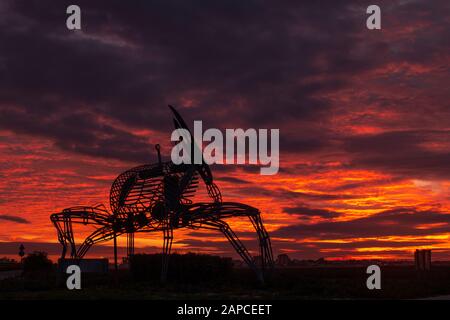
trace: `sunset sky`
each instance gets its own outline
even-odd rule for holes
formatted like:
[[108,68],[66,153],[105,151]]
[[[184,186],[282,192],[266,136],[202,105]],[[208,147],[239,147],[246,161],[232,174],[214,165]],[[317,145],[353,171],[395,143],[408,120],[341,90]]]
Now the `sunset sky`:
[[[55,256],[61,251],[49,215],[71,206],[103,203],[109,207],[109,188],[118,174],[135,165],[157,162],[154,145],[160,143],[166,160],[171,153],[172,119],[167,104],[174,104],[192,127],[193,120],[202,120],[204,128],[280,128],[280,172],[273,176],[260,176],[258,166],[212,165],[212,171],[225,201],[238,201],[258,207],[272,239],[275,255],[283,252],[300,259],[363,259],[367,258],[410,259],[415,248],[433,248],[433,259],[450,259],[450,2],[446,0],[426,1],[376,1],[382,12],[382,30],[368,30],[366,9],[373,1],[199,1],[136,1],[91,0],[61,1],[1,0],[0,9],[0,256],[15,255],[21,242],[29,250],[44,250]],[[232,248],[220,234],[181,230],[175,232],[174,250],[232,255]],[[162,244],[162,234],[157,233],[137,236],[136,245],[141,252],[157,252]],[[71,31],[66,28],[66,6],[75,3],[82,8],[82,31]],[[255,236],[248,221],[234,219],[231,224],[251,248]],[[92,256],[111,256],[111,248],[101,246],[91,251]],[[79,241],[88,234],[88,230],[80,230]]]

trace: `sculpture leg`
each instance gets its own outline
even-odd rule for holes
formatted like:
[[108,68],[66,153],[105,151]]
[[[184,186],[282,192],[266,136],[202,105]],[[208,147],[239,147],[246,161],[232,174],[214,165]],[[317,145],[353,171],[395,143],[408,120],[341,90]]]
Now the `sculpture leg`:
[[257,213],[259,214],[251,215],[250,214],[249,218],[253,225],[257,233],[260,251],[261,259],[261,268],[264,270],[273,267],[274,263],[273,260],[273,256],[270,238],[262,222],[259,212]]
[[51,219],[58,233],[58,240],[63,246],[61,258],[64,259],[66,255],[68,244],[70,245],[71,250],[70,255],[72,259],[76,256],[75,247],[75,243],[74,238],[71,218],[68,214],[63,212],[59,214],[52,214]]
[[[62,246],[62,251],[61,258],[65,258],[67,251],[68,245],[70,245],[70,254],[71,258],[81,258],[80,253],[76,251],[76,246],[74,238],[74,234],[72,226],[74,223],[86,225],[93,225],[101,227],[110,225],[109,217],[110,217],[109,213],[98,205],[97,207],[73,207],[65,209],[59,213],[52,214],[51,219],[58,233],[58,239]],[[84,247],[89,247],[89,244],[85,242]]]
[[64,218],[64,229],[66,236],[67,239],[70,245],[70,250],[71,248],[70,254],[71,258],[75,258],[76,256],[76,248],[73,231],[72,224],[70,217],[66,216]]
[[[210,221],[214,224],[214,228],[218,229],[224,233],[232,244],[235,249],[249,266],[255,270],[259,278],[262,278],[262,272],[265,268],[273,266],[273,257],[269,235],[266,230],[261,219],[259,210],[253,207],[244,204],[233,202],[223,202],[219,204],[198,203],[190,207],[190,213],[192,218],[199,227],[203,227],[203,225]],[[225,219],[234,217],[245,217],[249,218],[253,225],[257,234],[259,244],[259,248],[261,256],[261,264],[259,269],[257,264],[246,251],[246,249],[244,252],[241,245],[233,239],[239,239],[231,232],[228,225],[223,225]]]
[[67,251],[67,243],[65,235],[59,223],[59,219],[60,221],[58,214],[52,214],[51,216],[51,220],[55,227],[57,231],[58,239],[62,246],[62,250],[61,259],[64,259]]
[[106,241],[110,240],[118,236],[124,232],[119,233],[112,230],[111,226],[107,226],[98,229],[94,232],[88,237],[85,240],[76,253],[76,257],[81,259],[85,255],[92,245],[93,245],[99,242]]
[[163,247],[162,260],[161,281],[163,283],[167,280],[168,266],[171,249],[173,240],[173,229],[170,225],[166,224],[163,230],[164,234],[163,239]]
[[134,256],[134,232],[128,232],[127,235],[127,256],[129,260],[133,254]]
[[219,219],[213,219],[215,220],[203,221],[201,227],[208,229],[213,229],[221,231],[229,241],[235,250],[241,257],[248,266],[255,272],[260,283],[264,284],[264,279],[262,271],[256,266],[255,262],[246,248],[243,243],[242,243],[234,232],[226,222]]

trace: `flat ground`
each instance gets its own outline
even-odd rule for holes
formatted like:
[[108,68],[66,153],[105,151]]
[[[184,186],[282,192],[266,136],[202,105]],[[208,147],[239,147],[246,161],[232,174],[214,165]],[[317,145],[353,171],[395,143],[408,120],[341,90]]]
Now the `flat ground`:
[[258,284],[250,270],[242,269],[234,269],[228,276],[201,281],[197,275],[194,281],[187,279],[171,281],[164,285],[160,284],[157,278],[140,281],[133,279],[129,273],[124,271],[115,277],[113,272],[107,275],[99,276],[89,275],[82,278],[82,290],[76,290],[70,291],[65,288],[65,279],[57,279],[56,274],[48,274],[42,277],[5,279],[0,281],[0,299],[7,299],[417,299],[435,297],[445,297],[450,295],[450,267],[436,266],[428,273],[419,273],[411,266],[388,266],[382,267],[381,284],[382,290],[368,290],[366,286],[367,273],[365,267],[325,267],[312,267],[275,269],[268,278],[264,287]]

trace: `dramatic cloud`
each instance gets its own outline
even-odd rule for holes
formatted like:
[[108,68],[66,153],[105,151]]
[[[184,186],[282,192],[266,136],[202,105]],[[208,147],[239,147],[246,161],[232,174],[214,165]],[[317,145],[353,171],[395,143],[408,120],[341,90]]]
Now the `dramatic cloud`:
[[347,238],[381,237],[390,236],[421,236],[445,233],[450,233],[450,214],[431,211],[418,211],[414,209],[402,208],[386,211],[363,218],[346,221],[341,221],[321,222],[313,224],[300,224],[284,227],[277,230],[274,234],[280,237],[295,237],[301,234],[304,237],[315,237],[336,239]]
[[[406,176],[413,176],[425,178],[435,178],[448,179],[450,171],[450,130],[435,131],[425,130],[419,131],[392,131],[371,135],[362,135],[346,139],[344,148],[353,155],[353,161],[355,164],[385,171],[391,171],[394,173]],[[432,145],[441,145],[443,148],[433,148]]]
[[18,223],[25,224],[31,223],[29,221],[23,218],[16,216],[1,214],[0,215],[0,220],[1,220]]
[[301,206],[291,207],[287,207],[283,209],[284,212],[289,214],[306,216],[307,217],[319,217],[328,219],[337,217],[341,215],[340,213],[324,209],[315,209],[299,205]]
[[[244,202],[259,208],[271,233],[276,251],[291,252],[300,256],[330,256],[334,258],[376,255],[384,249],[389,257],[406,256],[412,246],[427,246],[445,253],[444,243],[448,235],[447,214],[450,210],[450,90],[449,0],[378,1],[382,11],[382,30],[366,30],[368,1],[303,2],[290,0],[273,3],[262,1],[82,0],[76,1],[82,12],[82,31],[71,31],[66,28],[66,9],[71,1],[31,0],[5,0],[0,3],[0,162],[0,212],[21,212],[21,217],[0,216],[4,223],[19,222],[12,231],[0,225],[0,241],[33,240],[44,243],[56,241],[48,214],[75,205],[107,204],[110,185],[118,174],[132,166],[157,161],[153,145],[161,143],[164,160],[170,155],[171,116],[166,104],[176,105],[187,121],[202,120],[204,128],[280,128],[280,170],[277,176],[261,177],[257,166],[211,166],[225,200]],[[202,248],[202,236],[181,234],[178,246]],[[208,250],[227,252],[222,238],[213,236],[207,244]],[[249,224],[232,221],[232,226],[246,238],[250,236]],[[143,237],[138,246],[144,247],[153,240]],[[374,237],[396,237],[392,239],[371,239]],[[81,238],[90,232],[81,230]]]

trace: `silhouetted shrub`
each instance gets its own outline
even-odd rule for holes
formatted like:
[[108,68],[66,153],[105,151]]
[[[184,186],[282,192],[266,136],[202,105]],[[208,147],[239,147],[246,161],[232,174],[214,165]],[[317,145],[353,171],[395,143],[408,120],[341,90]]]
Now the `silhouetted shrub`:
[[23,259],[23,268],[24,274],[29,274],[39,272],[47,272],[52,271],[53,267],[53,265],[52,261],[48,259],[47,254],[46,252],[33,252]]
[[[226,258],[217,256],[189,253],[184,255],[178,254],[172,254],[169,259],[168,280],[172,282],[185,283],[191,283],[208,282],[222,280],[228,278],[232,270],[232,262],[231,258]],[[135,254],[130,259],[130,270],[133,277],[136,281],[159,281],[160,279],[162,264],[162,254]]]
[[27,257],[23,259],[23,283],[24,289],[29,290],[47,290],[53,288],[55,285],[55,272],[53,264],[47,257],[47,253],[43,252],[34,252],[27,255]]

